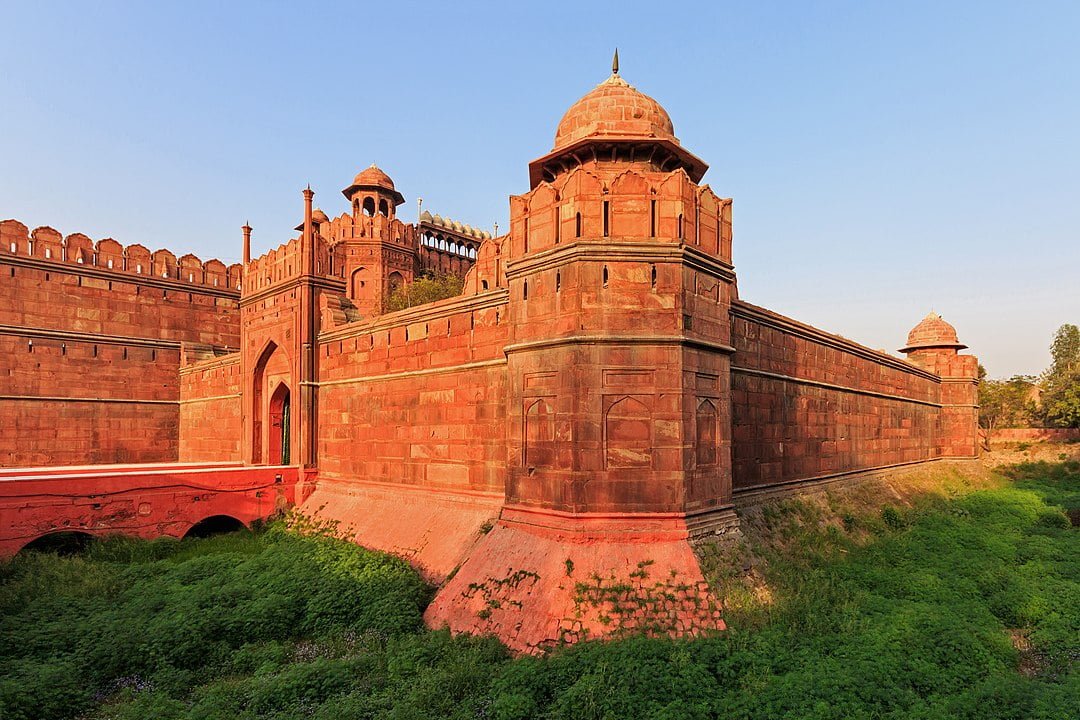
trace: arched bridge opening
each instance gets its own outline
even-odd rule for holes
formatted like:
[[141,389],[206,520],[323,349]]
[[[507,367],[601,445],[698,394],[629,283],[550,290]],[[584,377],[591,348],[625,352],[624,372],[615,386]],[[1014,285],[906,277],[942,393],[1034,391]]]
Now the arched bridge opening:
[[226,515],[215,515],[206,518],[194,524],[184,535],[184,539],[191,538],[204,538],[224,534],[249,530],[247,526],[237,518]]
[[26,544],[19,550],[20,554],[28,552],[37,552],[54,554],[62,556],[71,556],[80,554],[86,551],[95,538],[92,534],[80,531],[69,531],[63,530],[45,534]]

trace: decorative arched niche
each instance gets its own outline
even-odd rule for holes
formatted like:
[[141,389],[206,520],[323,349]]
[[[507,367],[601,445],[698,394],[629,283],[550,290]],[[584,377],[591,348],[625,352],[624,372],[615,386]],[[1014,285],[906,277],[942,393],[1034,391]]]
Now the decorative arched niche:
[[643,400],[632,396],[623,396],[612,403],[605,412],[604,421],[604,433],[605,467],[610,468],[649,468],[652,464],[652,426],[651,411]]
[[524,436],[523,447],[524,465],[529,468],[554,468],[556,463],[555,450],[555,414],[551,398],[526,399],[523,432]]

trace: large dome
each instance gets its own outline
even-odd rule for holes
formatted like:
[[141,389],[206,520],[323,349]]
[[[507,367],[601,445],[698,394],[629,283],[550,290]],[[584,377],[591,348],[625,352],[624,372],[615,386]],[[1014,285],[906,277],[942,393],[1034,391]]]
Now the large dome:
[[530,184],[532,188],[590,160],[599,162],[602,155],[618,162],[633,158],[637,148],[642,151],[638,158],[668,172],[682,168],[694,183],[700,182],[708,168],[707,164],[682,147],[675,135],[672,121],[665,109],[655,100],[634,88],[619,75],[617,52],[611,76],[580,99],[567,110],[557,128],[553,150],[529,164]]
[[668,114],[658,102],[631,86],[617,73],[613,73],[609,78],[597,86],[570,107],[561,120],[556,133],[554,147],[559,148],[588,137],[637,138],[659,138],[675,141],[673,124]]
[[937,348],[948,348],[963,349],[967,347],[959,342],[956,329],[935,312],[931,312],[911,330],[908,336],[907,346],[900,351],[907,352],[920,349]]

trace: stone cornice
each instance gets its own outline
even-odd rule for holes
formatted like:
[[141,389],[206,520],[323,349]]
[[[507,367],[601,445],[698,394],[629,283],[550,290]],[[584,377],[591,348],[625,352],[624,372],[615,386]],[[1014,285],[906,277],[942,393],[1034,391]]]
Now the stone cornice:
[[314,287],[331,291],[340,294],[345,293],[346,285],[344,280],[322,276],[304,274],[268,286],[248,295],[244,295],[238,300],[241,308],[257,303],[267,298],[298,288],[302,285],[309,284]]
[[109,344],[179,350],[182,343],[181,341],[90,333],[7,325],[0,325],[0,334],[26,337],[95,344]]
[[183,399],[179,400],[180,405],[194,404],[224,400],[232,400],[242,398],[242,393],[234,393],[232,394]]
[[841,350],[882,365],[937,382],[942,382],[940,377],[908,362],[879,351],[873,350],[841,336],[828,333],[812,326],[794,320],[741,300],[733,300],[730,309],[731,315],[749,320],[814,341],[821,344]]
[[319,343],[337,341],[357,336],[427,321],[428,322],[468,311],[476,311],[505,305],[508,301],[508,290],[503,287],[475,295],[464,295],[378,316],[369,320],[360,320],[338,328],[320,333],[318,339]]
[[732,365],[731,372],[753,375],[837,391],[867,396],[940,408],[943,404],[908,397],[819,381],[749,368],[740,367]]
[[168,405],[180,405],[180,400],[165,400],[141,399],[86,397],[50,396],[30,395],[0,395],[0,400],[7,401],[21,401],[94,403],[129,404]]
[[183,366],[179,369],[179,375],[185,375],[235,364],[239,364],[241,358],[239,350],[217,357],[209,358],[191,363]]
[[508,280],[528,274],[560,267],[575,261],[608,262],[643,262],[680,263],[711,276],[734,283],[735,275],[733,266],[691,245],[656,242],[601,242],[577,240],[569,243],[565,243],[507,263],[506,276]]
[[499,366],[505,366],[507,362],[505,358],[471,362],[458,365],[434,367],[381,374],[312,382],[303,380],[299,385],[324,388],[342,385],[383,381],[432,375],[454,373]]
[[153,287],[169,291],[198,294],[233,300],[240,300],[240,291],[226,287],[216,287],[199,284],[189,283],[179,279],[157,277],[149,274],[135,274],[115,269],[104,268],[99,266],[44,259],[19,255],[0,254],[0,264],[31,268],[48,272],[61,272],[109,281]]
[[653,345],[680,345],[725,354],[735,353],[735,348],[703,339],[684,336],[648,335],[573,335],[569,336],[548,338],[509,345],[504,348],[504,353],[508,355],[519,352],[544,348],[578,344]]

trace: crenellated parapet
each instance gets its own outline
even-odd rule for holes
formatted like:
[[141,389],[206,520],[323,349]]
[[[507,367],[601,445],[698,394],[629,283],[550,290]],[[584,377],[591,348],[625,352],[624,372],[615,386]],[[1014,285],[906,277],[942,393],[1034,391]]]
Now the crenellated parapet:
[[416,247],[416,228],[395,218],[377,214],[373,216],[361,215],[357,217],[345,213],[317,226],[320,234],[332,247],[344,242],[355,241],[382,242],[411,249]]
[[643,242],[684,243],[731,263],[732,224],[731,219],[732,199],[717,196],[708,185],[697,185],[682,168],[666,172],[628,169],[613,174],[600,167],[578,167],[549,181],[542,181],[529,193],[511,198],[511,231],[516,240],[512,250],[515,257],[580,240],[602,241],[611,238]]
[[240,288],[241,264],[227,266],[218,259],[203,261],[191,253],[178,258],[166,248],[152,252],[140,244],[124,246],[110,237],[95,241],[80,232],[65,236],[47,225],[32,230],[15,219],[0,221],[0,257],[9,259],[22,258],[32,262],[42,261],[93,268],[108,273],[116,273],[117,277],[129,282],[136,276],[177,282],[181,284],[214,288],[233,293]]
[[[248,262],[244,269],[243,295],[251,295],[281,284],[297,280],[305,274],[305,267],[303,251],[303,239],[302,234]],[[340,279],[343,275],[342,263],[325,239],[317,233],[314,239],[314,274],[319,277]]]

